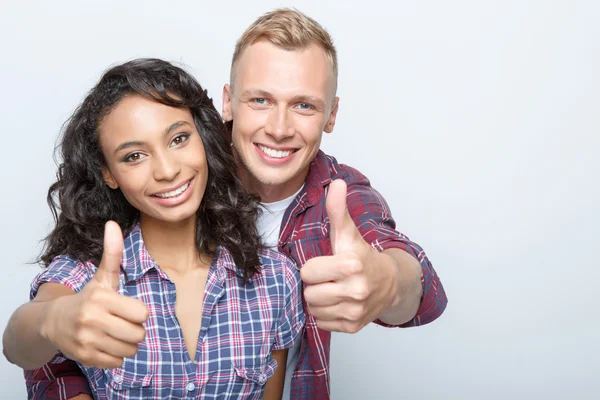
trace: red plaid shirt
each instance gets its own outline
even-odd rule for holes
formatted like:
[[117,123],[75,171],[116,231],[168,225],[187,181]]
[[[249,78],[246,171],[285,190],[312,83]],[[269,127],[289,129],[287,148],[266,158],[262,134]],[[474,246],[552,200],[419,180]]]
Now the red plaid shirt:
[[[417,313],[412,320],[397,327],[409,327],[421,325],[431,322],[441,315],[447,305],[447,299],[442,285],[434,269],[421,247],[410,241],[407,237],[395,230],[395,222],[392,217],[389,207],[381,195],[371,187],[368,179],[355,169],[337,162],[334,158],[320,151],[312,162],[304,187],[284,215],[279,241],[279,250],[291,256],[300,266],[313,257],[332,255],[329,233],[329,223],[325,203],[327,189],[332,180],[343,179],[347,184],[347,208],[364,239],[380,252],[389,248],[401,248],[418,259],[422,267],[423,296]],[[297,368],[292,379],[291,396],[292,400],[330,399],[329,361],[331,333],[317,328],[316,322],[312,316],[307,315],[306,327]],[[378,320],[374,322],[387,327],[392,327]],[[305,311],[309,308],[304,304]]]
[[[422,266],[423,297],[415,318],[397,327],[412,327],[430,323],[440,316],[446,308],[447,298],[441,282],[422,248],[397,231],[390,209],[384,199],[370,184],[369,180],[357,170],[337,162],[334,158],[320,151],[311,164],[304,187],[286,211],[280,233],[279,250],[290,256],[301,266],[312,257],[332,254],[329,233],[329,223],[325,206],[326,191],[330,182],[335,179],[344,179],[348,186],[347,199],[348,209],[364,239],[379,251],[391,248],[400,248],[415,256]],[[291,389],[291,400],[330,399],[330,347],[331,333],[317,328],[314,318],[308,314],[297,367],[293,375]],[[75,366],[61,377],[53,378],[67,366],[49,365],[35,376],[26,375],[28,386],[41,381],[46,388],[43,399],[54,400],[63,400],[81,393],[89,392],[85,379]],[[389,326],[379,321],[374,321],[380,325]]]

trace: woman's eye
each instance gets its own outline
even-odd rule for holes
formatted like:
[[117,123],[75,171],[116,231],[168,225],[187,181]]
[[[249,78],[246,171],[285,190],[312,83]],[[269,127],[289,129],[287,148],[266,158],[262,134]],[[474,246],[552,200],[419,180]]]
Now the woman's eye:
[[139,161],[141,158],[141,154],[139,153],[133,153],[129,155],[125,158],[126,163],[127,162],[132,162]]
[[189,134],[182,134],[175,137],[172,142],[174,145],[178,145],[183,143],[188,140],[189,136]]

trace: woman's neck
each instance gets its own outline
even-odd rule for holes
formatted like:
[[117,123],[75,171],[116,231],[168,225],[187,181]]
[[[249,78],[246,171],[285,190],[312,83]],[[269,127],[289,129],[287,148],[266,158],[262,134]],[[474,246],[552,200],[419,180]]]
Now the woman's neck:
[[191,218],[175,223],[168,223],[147,217],[141,216],[140,223],[144,243],[149,253],[162,269],[183,273],[202,266],[210,265],[211,260],[201,256],[196,247],[196,218]]

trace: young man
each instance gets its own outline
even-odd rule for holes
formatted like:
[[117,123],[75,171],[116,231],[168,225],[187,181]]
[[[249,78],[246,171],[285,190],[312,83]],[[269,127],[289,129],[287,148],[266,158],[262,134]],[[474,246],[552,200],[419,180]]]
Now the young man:
[[337,97],[337,54],[330,36],[317,22],[296,10],[279,9],[262,16],[249,27],[237,43],[232,61],[230,83],[223,90],[223,117],[229,124],[232,144],[239,163],[239,175],[246,188],[261,197],[264,211],[259,224],[264,242],[291,256],[301,268],[308,321],[302,344],[289,352],[286,373],[286,393],[290,392],[293,399],[329,398],[329,355],[331,331],[356,332],[372,321],[385,326],[414,326],[431,322],[444,312],[447,300],[442,285],[422,249],[397,231],[389,209],[380,195],[358,171],[338,163],[319,149],[323,132],[332,133],[340,101]]
[[[230,84],[224,86],[222,115],[230,129],[230,139],[239,164],[239,176],[248,190],[261,196],[263,211],[259,224],[264,243],[292,257],[301,268],[307,324],[303,337],[289,353],[286,371],[284,399],[330,399],[329,362],[331,331],[355,333],[372,321],[384,326],[408,327],[426,324],[438,318],[446,308],[447,298],[435,271],[422,249],[396,230],[389,208],[379,193],[370,186],[368,179],[354,169],[339,163],[319,149],[323,132],[332,133],[335,124],[339,101],[337,96],[337,55],[330,36],[317,22],[296,10],[280,9],[261,16],[246,31],[237,43],[232,62]],[[36,384],[46,387],[44,399],[61,399],[87,392],[85,378],[78,376],[77,367],[67,362],[29,373],[28,386]],[[84,394],[76,398],[90,398]]]

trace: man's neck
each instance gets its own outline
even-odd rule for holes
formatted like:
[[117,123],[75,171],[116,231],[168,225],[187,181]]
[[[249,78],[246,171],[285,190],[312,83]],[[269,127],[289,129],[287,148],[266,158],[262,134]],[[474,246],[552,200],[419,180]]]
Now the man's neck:
[[307,174],[303,173],[284,183],[278,185],[274,185],[261,182],[249,174],[246,174],[246,177],[241,179],[245,187],[250,193],[258,195],[260,198],[262,203],[273,203],[287,198],[298,192],[304,183]]

